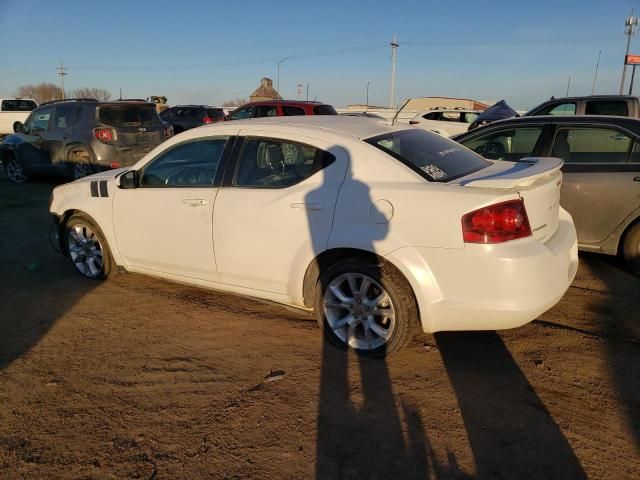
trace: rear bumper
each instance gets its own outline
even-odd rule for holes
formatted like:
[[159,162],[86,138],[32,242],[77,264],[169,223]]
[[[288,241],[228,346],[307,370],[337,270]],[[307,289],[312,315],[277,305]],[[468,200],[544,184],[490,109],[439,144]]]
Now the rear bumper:
[[401,269],[413,287],[418,304],[423,330],[427,332],[467,330],[492,330],[514,328],[534,320],[560,300],[573,280],[578,269],[578,253],[576,233],[572,218],[561,208],[558,230],[547,242],[542,243],[532,238],[518,240],[499,245],[483,245],[467,244],[464,249],[403,248],[389,254],[387,258]]

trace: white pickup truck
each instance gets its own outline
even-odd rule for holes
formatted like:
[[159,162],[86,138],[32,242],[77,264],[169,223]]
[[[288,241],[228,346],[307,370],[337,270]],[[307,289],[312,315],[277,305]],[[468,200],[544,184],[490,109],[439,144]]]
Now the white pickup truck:
[[0,137],[14,133],[14,124],[17,122],[25,122],[31,111],[37,107],[37,103],[33,99],[12,98],[7,99],[0,99]]

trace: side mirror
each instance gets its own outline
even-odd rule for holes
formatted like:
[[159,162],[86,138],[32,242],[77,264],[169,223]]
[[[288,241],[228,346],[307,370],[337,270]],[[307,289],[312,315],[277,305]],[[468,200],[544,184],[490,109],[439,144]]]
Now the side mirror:
[[119,188],[124,189],[133,189],[138,187],[138,171],[134,170],[129,170],[121,175],[119,178]]
[[25,125],[21,122],[20,121],[16,121],[15,123],[14,121],[13,127],[14,133],[26,133],[26,129]]

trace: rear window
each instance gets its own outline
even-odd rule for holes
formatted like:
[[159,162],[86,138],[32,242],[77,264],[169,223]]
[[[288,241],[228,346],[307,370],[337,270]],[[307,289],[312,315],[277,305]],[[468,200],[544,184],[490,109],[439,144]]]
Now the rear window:
[[99,107],[98,117],[100,122],[114,127],[145,126],[149,126],[160,125],[160,119],[153,105],[108,105]]
[[35,101],[29,100],[21,100],[16,99],[12,100],[3,100],[0,108],[3,111],[31,111],[36,108],[37,105]]
[[444,137],[419,129],[399,131],[381,135],[365,140],[370,144],[399,160],[430,181],[439,182],[446,182],[473,173],[490,165],[491,163],[457,143]]
[[318,105],[313,108],[313,111],[315,115],[337,115],[337,111],[330,105]]
[[282,108],[284,116],[298,116],[305,115],[305,113],[304,109],[298,107],[292,106],[283,106]]
[[592,115],[603,115],[624,116],[628,116],[627,101],[606,101],[589,101],[586,103],[585,114]]
[[211,109],[207,109],[207,116],[212,119],[215,120],[219,120],[223,118],[225,114],[222,109],[214,108]]

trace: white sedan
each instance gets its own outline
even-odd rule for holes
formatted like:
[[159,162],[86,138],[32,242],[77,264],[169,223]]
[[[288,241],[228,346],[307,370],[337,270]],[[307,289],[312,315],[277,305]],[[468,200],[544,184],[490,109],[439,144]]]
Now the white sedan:
[[470,124],[474,122],[481,111],[461,109],[433,109],[423,111],[414,116],[409,122],[410,125],[430,131],[434,132],[446,137],[450,137],[467,132]]
[[461,145],[435,134],[410,127],[392,127],[370,119],[322,116],[255,119],[194,128],[161,144],[133,167],[103,172],[54,188],[50,209],[59,222],[61,248],[81,275],[100,280],[117,268],[213,289],[238,293],[314,311],[330,341],[375,357],[396,351],[408,343],[417,327],[424,331],[506,329],[526,324],[558,302],[572,281],[578,266],[576,234],[571,216],[559,206],[562,161],[543,157],[516,162],[487,161]]

